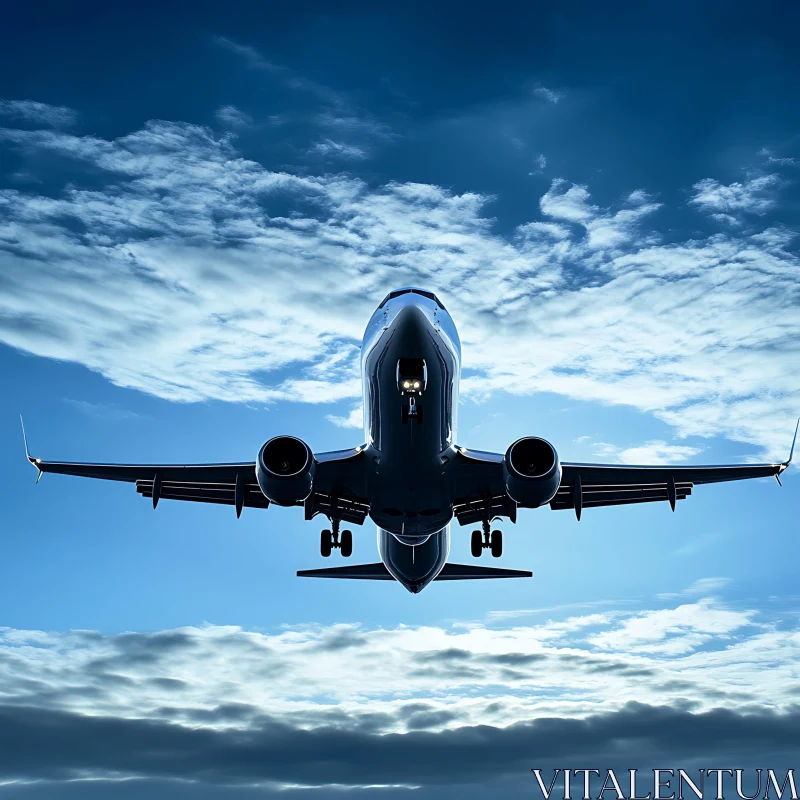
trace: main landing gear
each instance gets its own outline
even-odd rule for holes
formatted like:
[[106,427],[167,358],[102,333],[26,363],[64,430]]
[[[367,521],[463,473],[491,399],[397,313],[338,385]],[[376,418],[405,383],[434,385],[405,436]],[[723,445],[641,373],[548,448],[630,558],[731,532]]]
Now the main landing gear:
[[487,519],[482,522],[483,531],[478,530],[474,530],[471,535],[471,553],[473,557],[477,558],[481,556],[484,549],[489,549],[492,556],[496,558],[502,555],[503,544],[502,533],[499,529],[490,532],[490,524]]
[[331,521],[333,530],[325,530],[321,531],[320,545],[320,552],[323,557],[329,557],[333,549],[339,549],[343,558],[351,557],[353,545],[352,532],[348,530],[339,531],[340,522],[337,518]]

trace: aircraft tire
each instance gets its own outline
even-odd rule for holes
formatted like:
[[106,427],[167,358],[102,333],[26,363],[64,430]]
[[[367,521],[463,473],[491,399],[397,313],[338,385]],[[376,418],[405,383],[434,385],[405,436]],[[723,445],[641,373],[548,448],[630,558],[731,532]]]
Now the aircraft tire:
[[482,555],[483,543],[481,532],[478,530],[474,530],[471,535],[471,553],[474,558],[478,558]]
[[352,533],[350,530],[343,530],[340,535],[340,550],[342,557],[347,558],[352,555],[353,544]]
[[322,530],[320,538],[320,554],[324,557],[328,558],[331,554],[332,548],[332,536],[330,530]]
[[491,533],[491,542],[490,547],[491,555],[496,558],[502,556],[503,544],[502,531],[496,530]]

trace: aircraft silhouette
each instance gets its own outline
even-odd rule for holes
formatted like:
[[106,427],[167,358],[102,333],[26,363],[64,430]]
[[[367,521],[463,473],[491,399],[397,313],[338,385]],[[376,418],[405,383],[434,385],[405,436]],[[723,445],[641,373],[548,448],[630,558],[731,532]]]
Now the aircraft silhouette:
[[377,524],[380,563],[299,571],[298,576],[398,581],[412,593],[419,593],[430,581],[532,576],[532,572],[448,563],[451,521],[480,526],[471,532],[471,553],[478,559],[486,548],[496,557],[503,553],[502,532],[490,528],[500,517],[516,522],[518,508],[573,509],[579,521],[584,508],[668,500],[672,510],[700,484],[772,476],[778,478],[791,461],[797,429],[788,460],[782,463],[705,466],[638,466],[562,463],[550,442],[535,436],[520,437],[502,454],[470,450],[455,443],[461,360],[460,340],[451,317],[435,293],[408,286],[389,293],[372,316],[364,334],[361,352],[365,443],[350,450],[316,453],[300,438],[277,435],[262,446],[255,462],[188,465],[119,465],[44,461],[27,455],[40,474],[48,472],[135,483],[137,492],[156,504],[163,499],[234,505],[238,517],[244,507],[302,506],[307,521],[322,513],[331,523],[321,534],[320,553],[327,558],[335,548],[344,558],[352,555],[352,531],[340,529],[343,522],[362,525],[368,516]]

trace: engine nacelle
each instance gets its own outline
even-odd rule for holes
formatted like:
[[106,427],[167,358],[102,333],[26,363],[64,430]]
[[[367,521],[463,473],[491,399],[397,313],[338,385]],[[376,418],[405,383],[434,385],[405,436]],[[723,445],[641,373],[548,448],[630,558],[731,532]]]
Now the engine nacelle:
[[503,471],[507,494],[522,507],[538,507],[547,503],[554,497],[560,484],[562,471],[557,452],[550,443],[540,437],[524,437],[513,443],[508,449],[504,457]]
[[264,444],[259,452],[256,464],[256,474],[258,483],[263,493],[269,501],[281,506],[292,506],[304,501],[309,495],[311,491],[315,467],[315,463],[312,452],[306,443],[296,437],[288,436],[279,436],[271,439]]

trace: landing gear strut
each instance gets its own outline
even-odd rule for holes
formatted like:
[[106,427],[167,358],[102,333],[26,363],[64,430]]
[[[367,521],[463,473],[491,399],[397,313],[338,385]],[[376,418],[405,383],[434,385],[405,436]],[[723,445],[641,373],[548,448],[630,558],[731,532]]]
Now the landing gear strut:
[[333,549],[339,549],[343,558],[347,558],[351,556],[353,547],[352,532],[348,530],[339,531],[340,521],[336,519],[331,520],[332,530],[322,530],[320,538],[320,554],[324,557],[329,557]]
[[474,530],[471,535],[471,553],[473,557],[477,558],[481,556],[484,549],[489,549],[492,556],[496,558],[502,555],[503,544],[502,533],[499,529],[490,532],[490,522],[487,520],[483,520],[482,525],[484,531]]

